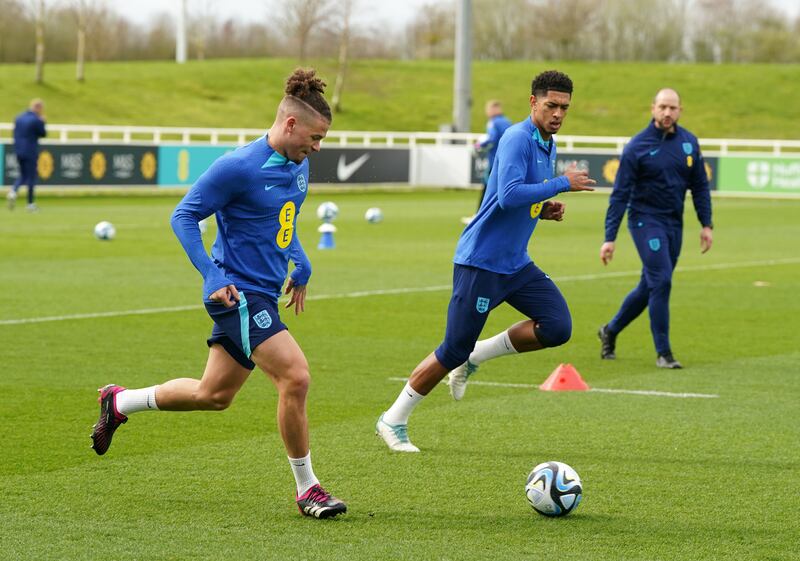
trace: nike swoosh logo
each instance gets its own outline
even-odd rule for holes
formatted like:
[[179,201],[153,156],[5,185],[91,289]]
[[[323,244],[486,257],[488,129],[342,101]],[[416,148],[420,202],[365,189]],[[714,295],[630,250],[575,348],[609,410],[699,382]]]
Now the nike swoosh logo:
[[652,156],[656,155],[659,151],[659,149],[654,149],[656,150],[652,150],[649,152],[650,156]]
[[265,185],[264,187],[265,191],[268,191],[274,187],[276,186],[274,185]]
[[344,154],[340,156],[337,166],[337,179],[342,182],[346,181],[359,169],[363,166],[370,157],[370,154],[366,153],[361,156],[349,164],[346,163],[346,157]]

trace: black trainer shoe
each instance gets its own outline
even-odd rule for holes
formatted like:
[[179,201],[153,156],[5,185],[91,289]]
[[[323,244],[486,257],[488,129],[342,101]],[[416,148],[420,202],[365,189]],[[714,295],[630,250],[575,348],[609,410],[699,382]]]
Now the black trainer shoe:
[[601,343],[601,359],[612,360],[616,358],[615,352],[616,336],[617,335],[609,333],[607,324],[601,327],[598,331],[598,336]]
[[92,447],[98,455],[102,455],[107,451],[110,446],[114,432],[122,424],[127,422],[128,418],[117,411],[116,404],[116,394],[126,389],[116,385],[110,384],[98,389],[100,393],[98,400],[100,404],[100,415],[97,423],[93,426],[93,430],[91,436],[93,442]]
[[333,517],[339,514],[346,513],[347,509],[345,503],[332,496],[318,484],[316,484],[306,491],[303,495],[296,498],[296,502],[302,515],[323,519]]
[[658,355],[656,363],[656,366],[660,368],[673,369],[679,369],[683,368],[681,364],[674,358],[671,352],[669,352],[662,355]]

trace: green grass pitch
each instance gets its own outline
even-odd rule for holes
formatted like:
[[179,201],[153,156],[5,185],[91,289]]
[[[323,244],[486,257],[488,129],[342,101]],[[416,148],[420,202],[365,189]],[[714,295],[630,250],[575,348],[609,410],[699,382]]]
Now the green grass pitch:
[[[211,322],[200,306],[200,281],[171,232],[168,219],[177,197],[42,198],[40,214],[0,211],[0,266],[4,303],[0,318],[2,373],[0,377],[0,558],[34,560],[404,559],[797,560],[800,385],[800,298],[800,201],[715,199],[715,247],[701,257],[698,226],[688,202],[683,253],[672,291],[672,335],[675,354],[688,368],[681,371],[656,370],[647,317],[642,317],[618,339],[618,361],[601,362],[595,333],[637,281],[639,263],[624,227],[613,266],[605,269],[598,260],[607,195],[568,194],[565,222],[540,224],[529,248],[537,263],[555,278],[573,310],[574,335],[565,347],[492,361],[481,368],[477,381],[539,385],[560,362],[572,362],[592,387],[715,394],[717,398],[683,398],[585,392],[548,393],[531,388],[473,385],[462,402],[454,402],[440,385],[413,414],[409,432],[423,454],[393,456],[373,434],[375,418],[391,403],[411,369],[441,341],[449,292],[452,253],[461,228],[459,218],[475,209],[476,192],[439,191],[426,193],[316,193],[308,199],[297,228],[314,266],[306,314],[283,316],[308,356],[313,380],[309,408],[314,466],[323,483],[349,503],[350,512],[339,520],[317,521],[300,517],[293,502],[293,481],[275,425],[276,394],[263,373],[255,372],[229,410],[219,413],[140,413],[120,429],[108,454],[99,458],[90,449],[89,431],[97,416],[96,387],[113,382],[136,388],[202,372]],[[551,520],[534,514],[522,492],[529,469],[546,459],[570,463],[582,477],[586,492],[580,508],[567,518]],[[340,206],[335,251],[317,251],[315,206],[330,198]],[[12,320],[147,309],[155,313],[21,323]],[[484,335],[494,334],[520,317],[505,305],[492,313]],[[109,219],[119,230],[113,242],[93,239],[92,226]],[[386,221],[370,226],[362,217],[370,206],[382,207]],[[184,311],[156,311],[184,305]]]
[[[473,61],[471,131],[485,131],[484,101],[500,99],[510,120],[517,122],[529,114],[528,94],[533,76],[552,67],[570,74],[576,87],[563,135],[630,136],[644,128],[650,119],[650,103],[657,90],[668,85],[681,92],[684,108],[681,124],[702,138],[797,138],[800,127],[800,104],[786,102],[796,98],[800,74],[800,64],[683,64],[648,62]],[[11,122],[33,96],[44,98],[49,123],[198,127],[264,128],[271,126],[274,108],[283,95],[284,80],[298,64],[296,60],[265,58],[192,61],[180,66],[170,61],[86,63],[86,83],[75,82],[75,65],[71,62],[46,64],[44,85],[34,85],[34,65],[0,63],[0,122]],[[452,120],[453,68],[451,60],[362,60],[350,61],[344,88],[343,111],[334,115],[333,130],[432,131]],[[332,89],[337,70],[336,59],[315,59],[306,64],[316,68]],[[758,100],[754,99],[753,79],[758,76]]]

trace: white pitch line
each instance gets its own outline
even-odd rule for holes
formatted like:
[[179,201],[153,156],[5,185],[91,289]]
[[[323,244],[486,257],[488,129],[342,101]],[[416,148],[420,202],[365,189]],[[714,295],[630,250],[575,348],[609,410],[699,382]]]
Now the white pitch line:
[[[514,388],[518,388],[529,389],[537,388],[539,387],[531,384],[519,383],[501,383],[497,382],[477,381],[470,381],[469,384],[472,385],[478,385],[500,387]],[[409,378],[397,377],[389,377],[388,380],[390,381],[407,382]]]
[[389,295],[440,291],[452,289],[452,285],[436,285],[438,286],[388,289],[383,289],[368,291],[361,291],[341,294],[319,295],[313,295],[306,298],[306,300],[322,300],[344,298],[357,298],[380,295]]
[[[650,390],[633,390],[617,389],[591,388],[587,391],[601,393],[624,394],[650,396],[662,397],[685,398],[719,398],[718,394],[682,393],[669,392]],[[537,389],[539,386],[531,384],[490,382],[477,380],[469,381],[469,385],[475,385],[510,388]],[[409,379],[400,377],[389,377],[390,381],[406,382]]]
[[[16,325],[59,321],[114,317],[130,315],[145,315],[163,313],[187,311],[203,309],[204,305],[186,305],[173,307],[155,308],[89,313],[16,319],[0,320],[0,325]],[[451,284],[439,286],[407,288],[385,289],[337,294],[321,295],[314,295],[307,297],[306,301],[324,300],[342,298],[358,298],[379,295],[385,295],[439,291],[452,288]],[[287,297],[281,297],[280,301],[286,301]]]
[[[1,320],[0,325],[15,325],[74,320],[115,317],[131,315],[144,315],[204,309],[202,305],[187,305],[183,306],[102,312]],[[434,286],[371,290],[334,294],[313,295],[306,297],[307,301],[353,298],[358,298],[385,295],[408,294],[450,290],[453,285],[438,285]],[[676,272],[691,272],[792,264],[800,263],[800,257],[757,261],[712,264],[689,267],[677,267]],[[641,276],[641,270],[635,270],[557,277],[553,277],[556,282],[588,281],[601,279],[634,276]]]
[[183,306],[157,308],[149,308],[133,310],[114,311],[78,314],[32,318],[28,318],[4,320],[0,320],[0,325],[14,325],[38,323],[61,321],[113,317],[132,315],[143,315],[194,310],[204,308],[200,305],[189,305]]
[[[684,267],[678,266],[675,271],[679,273],[686,272],[699,272],[713,270],[724,270],[731,269],[792,264],[796,264],[800,263],[800,257],[788,258],[767,260],[712,264]],[[592,280],[596,280],[604,278],[609,278],[633,276],[641,276],[641,270],[633,271],[621,271],[559,277],[553,277],[554,281],[562,282]]]
[[684,393],[678,393],[648,390],[634,390],[614,389],[592,388],[588,391],[603,393],[626,394],[650,396],[670,397],[681,398],[719,398],[719,394]]

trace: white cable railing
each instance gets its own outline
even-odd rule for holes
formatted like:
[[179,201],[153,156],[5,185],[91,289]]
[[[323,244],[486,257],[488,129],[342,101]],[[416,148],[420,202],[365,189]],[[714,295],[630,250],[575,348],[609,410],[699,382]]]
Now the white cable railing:
[[[49,144],[181,144],[188,145],[195,144],[208,145],[231,144],[242,145],[264,134],[266,129],[197,128],[93,125],[48,124],[48,137],[42,141]],[[448,145],[453,144],[474,144],[483,135],[476,133],[419,132],[342,131],[331,130],[325,139],[324,144],[341,147],[352,146],[386,147],[413,146],[420,144]],[[704,151],[721,155],[751,153],[800,156],[800,140],[758,139],[698,139]],[[578,136],[558,135],[557,140],[559,147],[567,152],[576,151],[605,153],[609,151],[620,152],[631,138],[615,136]],[[0,123],[0,143],[13,141],[13,123]]]

